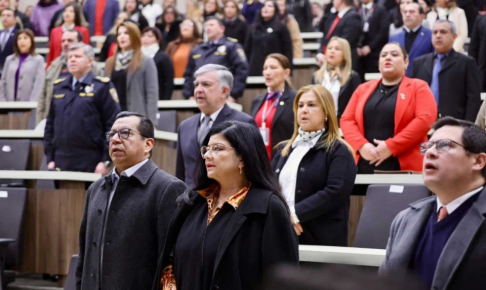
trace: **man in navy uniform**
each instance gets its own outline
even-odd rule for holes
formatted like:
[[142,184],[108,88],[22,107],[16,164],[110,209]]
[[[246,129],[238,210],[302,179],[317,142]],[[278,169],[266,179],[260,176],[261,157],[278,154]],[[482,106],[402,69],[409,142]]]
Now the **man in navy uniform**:
[[191,52],[189,56],[189,61],[184,74],[183,96],[187,99],[194,99],[194,73],[202,66],[208,64],[216,64],[224,66],[230,70],[234,77],[234,86],[229,96],[228,100],[233,102],[238,98],[242,96],[246,86],[246,80],[249,71],[248,67],[248,63],[242,46],[238,43],[236,39],[226,38],[224,35],[225,28],[222,20],[216,17],[208,17],[205,22],[205,34],[208,38],[208,41],[195,47]]
[[106,175],[109,165],[108,145],[104,134],[111,129],[116,116],[120,111],[117,94],[109,78],[95,77],[91,70],[94,59],[94,52],[92,47],[82,43],[71,46],[68,52],[68,68],[71,75],[64,79],[59,79],[55,81],[53,96],[46,123],[44,138],[45,152],[48,164],[48,169],[53,170],[93,172]]

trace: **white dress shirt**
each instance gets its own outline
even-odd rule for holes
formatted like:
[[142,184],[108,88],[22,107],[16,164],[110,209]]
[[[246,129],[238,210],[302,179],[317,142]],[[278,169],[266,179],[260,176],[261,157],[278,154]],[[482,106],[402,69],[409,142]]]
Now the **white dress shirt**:
[[446,209],[449,215],[454,211],[467,200],[472,196],[477,193],[483,189],[483,186],[479,188],[469,192],[455,199],[446,205],[443,205],[440,200],[438,196],[437,199],[437,210],[438,212],[441,207],[445,206]]
[[[212,125],[224,107],[224,104],[221,108],[209,116],[210,118],[209,126],[212,127]],[[201,123],[206,115],[205,114],[201,112],[200,117],[200,123]]]
[[322,86],[324,86],[330,92],[334,100],[336,115],[338,111],[338,102],[339,94],[341,87],[340,82],[337,76],[336,75],[331,79],[329,72],[325,71],[324,73],[324,77],[322,82]]

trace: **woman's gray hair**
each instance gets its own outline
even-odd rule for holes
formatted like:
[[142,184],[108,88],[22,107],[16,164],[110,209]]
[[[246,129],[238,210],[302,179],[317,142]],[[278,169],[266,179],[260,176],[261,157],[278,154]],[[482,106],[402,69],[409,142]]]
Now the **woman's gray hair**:
[[444,23],[448,23],[451,31],[453,35],[457,34],[457,28],[455,23],[449,20],[443,19],[438,19],[434,24],[434,25],[437,24]]
[[95,55],[94,51],[92,47],[93,46],[88,45],[84,43],[75,43],[77,44],[73,44],[69,49],[69,51],[72,51],[81,48],[83,49],[85,55],[90,59],[94,59]]
[[200,75],[209,72],[216,71],[217,73],[218,81],[220,89],[224,86],[229,87],[230,91],[233,87],[233,82],[234,78],[232,74],[225,66],[214,64],[206,64],[198,69],[194,74],[195,79],[196,78]]

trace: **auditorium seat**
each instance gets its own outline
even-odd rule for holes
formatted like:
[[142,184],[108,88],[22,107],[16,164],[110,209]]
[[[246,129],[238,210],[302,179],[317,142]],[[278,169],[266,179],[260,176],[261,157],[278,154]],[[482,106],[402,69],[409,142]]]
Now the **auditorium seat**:
[[78,255],[73,255],[71,258],[69,267],[68,276],[67,276],[64,288],[64,290],[76,290],[76,284],[75,277],[76,269],[78,261]]
[[[5,258],[5,268],[10,269],[15,266],[22,264],[23,256],[24,226],[27,207],[27,188],[9,188],[5,187],[0,189],[0,238],[13,239],[16,241],[9,244]],[[15,272],[10,270],[5,270],[3,284],[5,285],[15,281]]]
[[367,248],[385,249],[387,244],[391,224],[396,215],[401,211],[407,208],[409,204],[431,195],[430,191],[423,185],[417,184],[418,185],[409,184],[407,185],[370,185],[367,190],[363,208],[359,220],[354,243],[354,247]]
[[[28,165],[31,142],[30,140],[20,140],[0,139],[0,170],[27,170]],[[0,179],[0,186],[15,187],[25,187],[25,180],[16,180]]]

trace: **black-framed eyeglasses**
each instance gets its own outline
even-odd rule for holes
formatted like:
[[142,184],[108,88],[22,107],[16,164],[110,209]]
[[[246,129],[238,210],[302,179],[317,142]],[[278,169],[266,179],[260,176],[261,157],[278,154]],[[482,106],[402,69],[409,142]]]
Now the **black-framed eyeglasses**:
[[137,133],[146,138],[148,138],[149,137],[145,136],[138,131],[129,128],[125,128],[123,129],[110,131],[106,133],[106,138],[109,143],[117,133],[119,135],[117,136],[121,139],[128,139],[131,133],[133,132]]
[[463,145],[455,141],[448,139],[439,139],[441,140],[433,141],[429,141],[421,143],[420,148],[420,153],[425,156],[426,151],[431,148],[435,145],[436,149],[439,153],[443,153],[447,152],[450,148],[452,143],[456,144],[462,147],[467,151],[466,147]]
[[235,148],[227,146],[224,146],[226,145],[219,143],[215,143],[217,144],[212,144],[207,146],[203,146],[200,148],[201,156],[204,159],[205,154],[209,152],[214,156],[218,154],[218,153],[227,149],[232,149],[234,150]]

